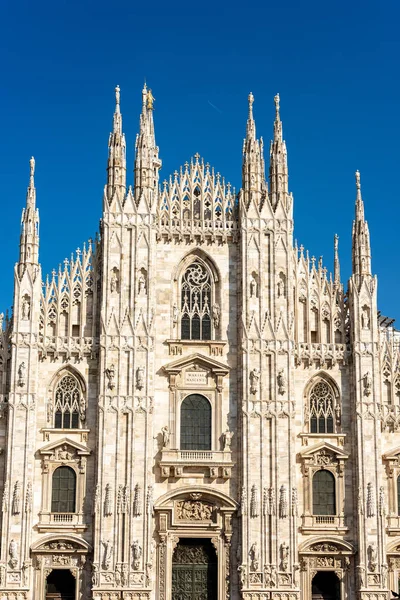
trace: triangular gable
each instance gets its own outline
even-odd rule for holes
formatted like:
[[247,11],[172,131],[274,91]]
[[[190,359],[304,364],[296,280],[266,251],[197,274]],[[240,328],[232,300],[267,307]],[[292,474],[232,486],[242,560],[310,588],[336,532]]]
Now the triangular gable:
[[225,375],[229,373],[230,367],[207,356],[198,353],[194,353],[189,356],[183,357],[165,365],[163,368],[168,374],[178,373],[185,368],[194,364],[201,365],[208,369],[213,373]]
[[336,446],[327,442],[321,442],[312,446],[307,448],[298,454],[303,458],[311,458],[317,453],[323,450],[327,451],[335,455],[339,459],[346,459],[350,457]]
[[57,440],[46,445],[39,449],[39,453],[43,455],[48,455],[53,454],[54,450],[55,450],[65,445],[69,446],[75,449],[76,453],[79,455],[90,455],[91,451],[84,445],[70,439],[70,438],[65,437]]

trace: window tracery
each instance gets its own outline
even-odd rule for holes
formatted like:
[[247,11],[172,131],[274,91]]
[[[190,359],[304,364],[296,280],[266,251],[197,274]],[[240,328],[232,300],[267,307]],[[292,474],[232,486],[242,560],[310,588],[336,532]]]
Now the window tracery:
[[200,261],[195,260],[186,270],[182,278],[181,289],[181,339],[206,340],[211,340],[211,314],[213,302],[212,301],[212,283],[210,273]]
[[311,389],[309,401],[309,419],[310,433],[334,433],[335,409],[333,392],[329,384],[324,381],[318,381]]
[[76,378],[70,374],[67,374],[62,377],[58,383],[55,391],[54,406],[54,427],[58,429],[75,429],[79,427],[79,421],[85,419],[85,401],[82,394],[81,388]]

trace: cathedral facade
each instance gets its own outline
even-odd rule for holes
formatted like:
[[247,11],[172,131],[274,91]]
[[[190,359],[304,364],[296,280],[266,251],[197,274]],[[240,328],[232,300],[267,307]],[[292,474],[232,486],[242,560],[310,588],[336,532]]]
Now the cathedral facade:
[[266,182],[263,141],[257,138],[251,93],[243,152],[242,185],[239,195],[197,155],[160,185],[161,161],[155,139],[152,93],[144,87],[132,187],[126,185],[126,147],[117,87],[100,233],[42,282],[33,158],[22,224],[11,319],[2,319],[0,358],[0,479],[1,509],[0,600],[387,600],[390,589],[398,590],[400,571],[400,336],[377,310],[377,278],[372,274],[369,230],[365,219],[359,172],[356,177],[352,272],[346,293],[340,277],[337,236],[334,241],[334,276],[293,241],[293,198],[288,187],[287,155],[280,116],[279,96],[275,96],[275,117]]

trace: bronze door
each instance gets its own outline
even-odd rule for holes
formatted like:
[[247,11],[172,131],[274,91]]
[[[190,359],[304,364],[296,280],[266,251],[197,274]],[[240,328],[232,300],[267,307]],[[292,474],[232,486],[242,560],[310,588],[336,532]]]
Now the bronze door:
[[172,572],[172,600],[217,600],[218,596],[217,587],[217,560],[215,551],[209,540],[182,539],[178,544],[173,555]]

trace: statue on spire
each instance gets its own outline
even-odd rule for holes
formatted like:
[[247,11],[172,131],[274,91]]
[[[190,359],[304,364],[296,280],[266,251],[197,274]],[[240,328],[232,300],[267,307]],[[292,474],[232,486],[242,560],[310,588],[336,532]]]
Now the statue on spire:
[[279,115],[280,105],[280,98],[279,93],[275,95],[274,100],[276,111],[277,116]]
[[34,177],[35,167],[35,160],[33,156],[32,156],[30,160],[30,177],[32,178]]
[[120,103],[120,88],[118,84],[115,88],[116,104],[119,105]]
[[360,184],[360,173],[358,169],[355,173],[356,185],[357,189],[360,189],[361,185]]
[[154,110],[154,105],[155,99],[153,95],[151,90],[150,88],[147,92],[147,109],[150,110]]

